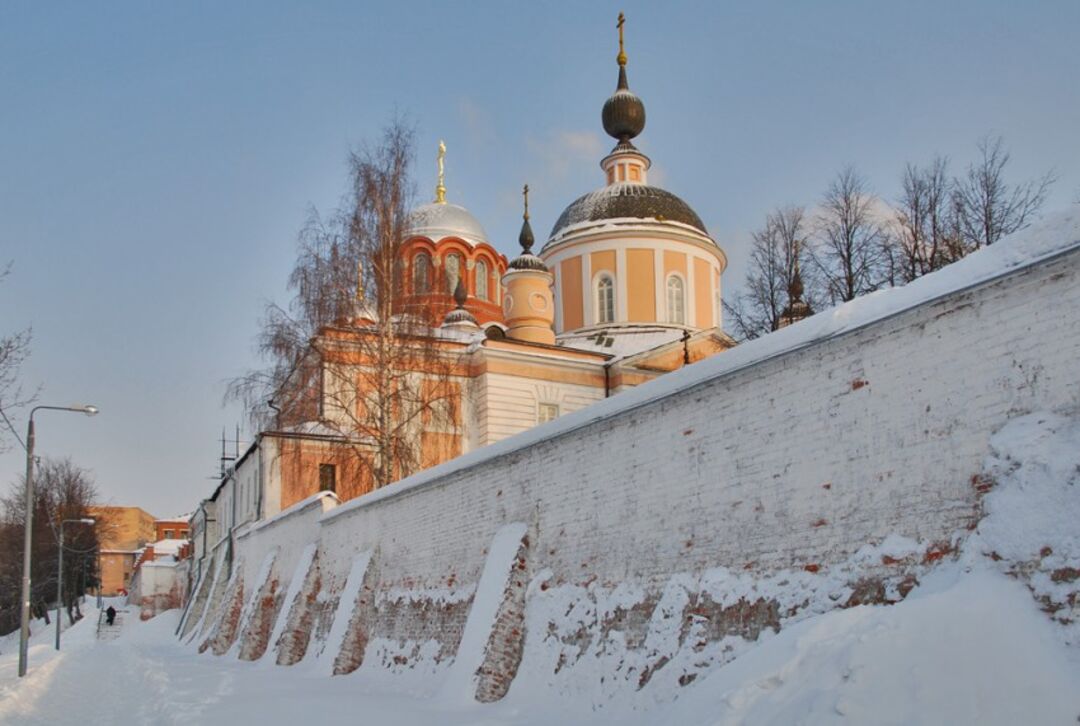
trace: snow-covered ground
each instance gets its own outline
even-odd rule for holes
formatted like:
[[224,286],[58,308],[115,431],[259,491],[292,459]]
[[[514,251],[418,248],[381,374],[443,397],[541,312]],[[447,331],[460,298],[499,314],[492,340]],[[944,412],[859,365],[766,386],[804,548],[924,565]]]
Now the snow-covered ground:
[[0,724],[277,724],[391,721],[396,726],[427,724],[500,726],[506,724],[678,724],[1076,724],[1080,718],[1080,650],[1069,592],[1076,593],[1077,580],[1051,576],[1080,566],[1080,419],[1038,412],[1015,420],[993,438],[986,468],[996,482],[985,499],[986,517],[963,545],[958,558],[937,568],[901,603],[890,606],[862,606],[815,615],[762,638],[732,662],[716,668],[682,690],[677,700],[646,704],[607,703],[600,709],[587,699],[561,696],[520,676],[505,699],[489,706],[472,702],[444,689],[422,697],[387,686],[394,677],[376,678],[362,671],[331,678],[313,663],[284,667],[199,654],[174,637],[180,611],[171,611],[144,623],[128,612],[119,638],[101,642],[96,637],[96,609],[65,633],[62,652],[52,650],[53,630],[38,625],[31,644],[29,676],[17,680],[17,635],[0,639]]

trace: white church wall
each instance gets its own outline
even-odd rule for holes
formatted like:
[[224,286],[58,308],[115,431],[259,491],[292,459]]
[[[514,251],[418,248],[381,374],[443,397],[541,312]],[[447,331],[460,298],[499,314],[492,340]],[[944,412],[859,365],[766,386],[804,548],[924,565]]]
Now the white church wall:
[[489,373],[486,376],[485,414],[487,443],[493,443],[536,426],[538,419],[538,406],[542,403],[558,405],[560,416],[576,411],[604,398],[603,388],[570,383],[537,380],[514,375]]

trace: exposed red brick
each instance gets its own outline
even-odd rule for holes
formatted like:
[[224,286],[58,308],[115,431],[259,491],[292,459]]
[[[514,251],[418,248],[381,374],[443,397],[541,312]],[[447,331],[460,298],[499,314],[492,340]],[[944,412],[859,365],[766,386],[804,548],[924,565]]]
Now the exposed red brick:
[[1080,578],[1080,568],[1065,567],[1054,570],[1051,574],[1051,580],[1056,583],[1069,582],[1073,582]]

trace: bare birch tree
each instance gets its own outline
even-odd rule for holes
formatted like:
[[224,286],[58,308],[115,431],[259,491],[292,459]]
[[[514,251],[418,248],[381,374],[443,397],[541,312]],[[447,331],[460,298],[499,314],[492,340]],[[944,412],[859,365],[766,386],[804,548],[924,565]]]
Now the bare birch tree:
[[896,217],[893,237],[890,246],[890,282],[895,285],[909,282],[960,258],[964,253],[963,239],[958,232],[953,193],[953,182],[949,179],[947,157],[937,156],[925,168],[910,163],[905,166],[901,182],[901,193],[895,205]]
[[804,298],[814,298],[814,292],[804,285],[809,259],[806,242],[807,230],[805,210],[801,207],[791,206],[776,209],[768,215],[764,227],[752,233],[752,248],[749,267],[745,280],[745,290],[732,305],[724,302],[726,316],[731,322],[735,336],[742,340],[749,340],[776,330],[781,326],[783,314],[790,304],[796,269],[801,269],[800,276],[805,289]]
[[987,136],[978,142],[979,158],[968,167],[966,175],[955,183],[955,204],[959,217],[960,227],[970,251],[994,243],[1004,236],[1027,226],[1043,204],[1056,177],[1052,171],[1037,179],[1014,185],[1009,184],[1005,178],[1005,169],[1011,157],[1001,138]]
[[876,199],[870,192],[866,181],[852,166],[845,168],[833,179],[824,195],[816,222],[816,233],[812,256],[814,266],[823,281],[826,293],[832,303],[845,302],[877,289],[884,283],[887,275],[886,232],[874,208]]
[[288,284],[295,294],[288,310],[270,304],[259,337],[259,348],[269,364],[232,382],[229,394],[245,403],[256,429],[285,428],[315,422],[351,441],[358,473],[380,487],[422,468],[440,442],[436,435],[456,426],[458,388],[450,379],[456,364],[452,353],[441,342],[427,297],[411,295],[401,254],[412,193],[411,177],[414,131],[398,120],[386,128],[378,145],[364,147],[349,156],[350,189],[340,208],[327,223],[313,210],[300,237],[298,259]]

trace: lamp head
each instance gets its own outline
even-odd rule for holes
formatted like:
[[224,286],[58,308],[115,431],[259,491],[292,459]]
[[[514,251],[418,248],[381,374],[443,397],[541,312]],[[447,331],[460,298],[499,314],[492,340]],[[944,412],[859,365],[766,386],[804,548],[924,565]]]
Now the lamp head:
[[80,408],[85,414],[89,416],[93,416],[99,413],[99,409],[93,405],[87,405]]

